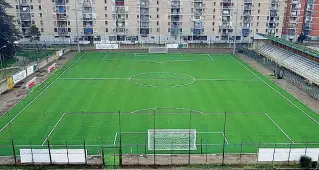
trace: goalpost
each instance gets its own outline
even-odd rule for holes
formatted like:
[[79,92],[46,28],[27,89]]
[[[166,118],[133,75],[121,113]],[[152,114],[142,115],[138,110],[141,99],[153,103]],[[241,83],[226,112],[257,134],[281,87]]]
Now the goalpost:
[[196,150],[196,129],[149,129],[148,132],[148,150],[190,150]]
[[168,48],[166,47],[149,47],[148,50],[149,53],[153,53],[166,54],[168,53]]

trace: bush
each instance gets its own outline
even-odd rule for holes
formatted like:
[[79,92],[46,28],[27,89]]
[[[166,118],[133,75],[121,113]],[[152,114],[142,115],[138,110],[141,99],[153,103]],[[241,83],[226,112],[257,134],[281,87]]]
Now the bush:
[[304,155],[300,157],[299,162],[300,166],[303,168],[310,168],[312,160],[310,157]]
[[313,161],[312,163],[311,161],[311,168],[316,168],[318,164],[318,162],[317,161]]

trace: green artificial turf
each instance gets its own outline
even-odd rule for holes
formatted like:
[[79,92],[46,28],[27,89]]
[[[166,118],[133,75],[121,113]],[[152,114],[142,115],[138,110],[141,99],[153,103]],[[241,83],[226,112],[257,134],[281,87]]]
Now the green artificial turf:
[[[55,72],[46,82],[37,87],[23,100],[6,114],[0,118],[0,155],[12,155],[11,143],[13,138],[16,149],[27,147],[22,145],[33,145],[37,148],[47,148],[48,141],[57,148],[67,146],[78,149],[85,142],[89,154],[99,154],[101,146],[108,147],[120,146],[120,131],[123,153],[154,153],[147,149],[147,129],[173,129],[196,129],[197,133],[196,138],[197,149],[190,152],[195,153],[207,152],[212,153],[221,153],[225,138],[225,151],[235,153],[241,152],[256,153],[258,147],[274,147],[274,143],[278,143],[276,147],[288,148],[292,142],[297,143],[291,147],[318,147],[318,144],[305,144],[319,142],[319,116],[293,97],[256,71],[251,68],[235,56],[224,54],[151,54],[83,52],[76,55],[73,59],[60,69]],[[188,153],[188,151],[157,151],[157,153]],[[226,130],[224,134],[225,111],[226,113]],[[179,141],[171,141],[172,145]]]

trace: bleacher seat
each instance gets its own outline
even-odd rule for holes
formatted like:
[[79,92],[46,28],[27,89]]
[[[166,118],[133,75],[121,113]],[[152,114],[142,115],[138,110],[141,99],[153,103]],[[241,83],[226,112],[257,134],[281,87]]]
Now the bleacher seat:
[[259,53],[270,59],[274,61],[280,65],[294,72],[299,75],[316,84],[319,85],[319,64],[316,62],[299,55],[292,52],[279,47],[271,44],[267,44],[258,50]]

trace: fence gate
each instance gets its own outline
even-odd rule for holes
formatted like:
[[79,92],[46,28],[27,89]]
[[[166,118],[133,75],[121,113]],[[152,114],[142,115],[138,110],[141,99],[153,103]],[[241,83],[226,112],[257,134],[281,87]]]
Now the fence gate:
[[104,147],[102,148],[103,164],[108,167],[112,167],[114,168],[119,167],[120,163],[120,148],[118,147]]

